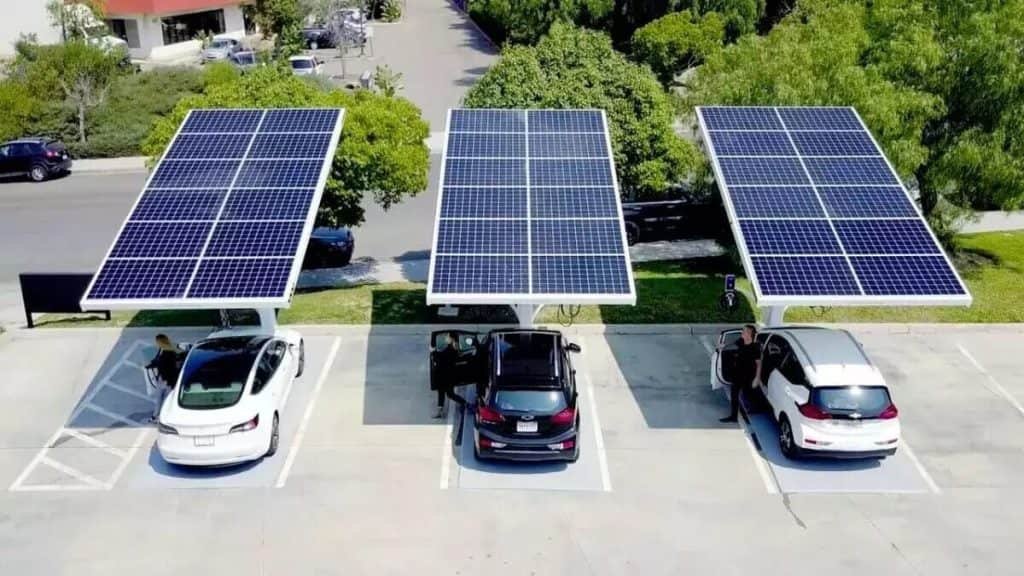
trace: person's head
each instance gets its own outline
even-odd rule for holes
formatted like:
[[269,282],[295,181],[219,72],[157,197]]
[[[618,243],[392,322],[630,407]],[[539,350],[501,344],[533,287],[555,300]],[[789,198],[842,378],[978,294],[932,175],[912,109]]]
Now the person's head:
[[166,334],[161,333],[156,335],[155,341],[159,349],[164,350],[174,351],[175,349],[174,344]]
[[756,327],[752,324],[745,324],[742,331],[742,336],[744,343],[748,344],[754,341],[755,337],[756,339],[757,331]]

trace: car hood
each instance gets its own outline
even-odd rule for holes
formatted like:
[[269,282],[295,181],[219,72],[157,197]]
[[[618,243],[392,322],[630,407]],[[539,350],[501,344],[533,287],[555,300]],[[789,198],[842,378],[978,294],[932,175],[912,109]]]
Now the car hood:
[[223,58],[227,56],[230,50],[226,48],[208,48],[202,51],[202,55],[206,57],[214,57]]

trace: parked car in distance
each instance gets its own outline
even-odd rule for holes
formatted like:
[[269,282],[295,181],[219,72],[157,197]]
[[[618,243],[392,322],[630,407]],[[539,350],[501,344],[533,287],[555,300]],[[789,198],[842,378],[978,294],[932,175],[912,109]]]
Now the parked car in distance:
[[302,34],[307,48],[314,50],[321,48],[331,48],[335,46],[334,35],[330,28],[322,26],[315,26],[302,29]]
[[[851,334],[845,330],[809,327],[781,327],[763,330],[757,337],[762,346],[762,353],[759,391],[778,425],[780,449],[786,457],[817,456],[844,458],[877,458],[894,454],[900,441],[900,425],[897,410],[883,376]],[[740,336],[740,330],[726,330],[720,334],[719,343],[723,348],[712,357],[712,388],[728,387],[735,362],[735,345]]]
[[237,39],[226,37],[215,37],[211,42],[201,53],[201,61],[204,63],[229,59],[234,54],[242,50],[241,44]]
[[289,64],[292,70],[293,74],[300,76],[314,75],[318,76],[322,74],[323,62],[315,56],[303,55],[299,56],[293,56],[289,58]]
[[230,55],[230,61],[243,73],[258,66],[258,60],[254,51],[240,51]]
[[476,384],[474,451],[477,458],[525,461],[562,461],[575,462],[579,456],[578,434],[580,423],[575,376],[570,354],[580,351],[579,345],[568,343],[560,331],[501,329],[482,335],[461,331],[441,331],[432,333],[431,348],[431,379],[439,377],[436,354],[443,349],[447,337],[451,337],[458,351],[458,360],[455,367],[456,385]]
[[36,182],[41,182],[53,176],[69,172],[72,166],[72,160],[65,146],[59,141],[47,138],[30,137],[7,142],[0,146],[0,176],[4,177],[19,176],[26,176]]
[[354,249],[354,236],[349,228],[341,228],[317,227],[312,231],[303,262],[303,269],[336,268],[344,267],[350,263]]
[[633,245],[639,242],[688,238],[715,238],[728,228],[722,208],[711,196],[705,197],[693,194],[688,186],[677,186],[669,191],[664,199],[645,201],[623,201],[622,208],[628,244]]
[[299,333],[289,330],[278,330],[268,333],[259,329],[220,331],[193,345],[186,356],[178,382],[161,407],[158,420],[157,450],[166,461],[180,465],[213,466],[236,464],[274,455],[279,445],[281,412],[293,381],[304,373],[304,344]]

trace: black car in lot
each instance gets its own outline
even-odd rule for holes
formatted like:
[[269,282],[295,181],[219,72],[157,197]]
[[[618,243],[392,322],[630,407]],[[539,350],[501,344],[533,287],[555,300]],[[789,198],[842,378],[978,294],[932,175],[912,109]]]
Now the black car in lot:
[[318,27],[310,27],[302,29],[302,33],[306,47],[310,49],[331,48],[335,46],[334,35],[330,28],[317,26]]
[[455,344],[459,357],[453,370],[456,385],[476,385],[474,448],[477,458],[523,461],[562,461],[575,462],[579,456],[578,432],[580,427],[575,374],[570,355],[581,350],[578,345],[567,342],[561,332],[544,330],[499,329],[484,335],[460,331],[439,331],[432,334],[431,378],[439,378],[437,355],[449,336]]
[[354,236],[349,228],[339,228],[319,227],[314,229],[310,237],[303,263],[303,269],[338,268],[346,266],[350,263],[354,249]]
[[63,144],[56,140],[45,138],[24,138],[0,144],[0,176],[4,177],[17,176],[26,176],[36,182],[41,182],[55,175],[70,171],[72,164],[71,157]]
[[697,194],[687,187],[678,187],[670,191],[664,199],[655,200],[623,201],[622,208],[628,244],[633,245],[639,242],[688,238],[716,238],[728,229],[723,210],[716,199],[710,195]]

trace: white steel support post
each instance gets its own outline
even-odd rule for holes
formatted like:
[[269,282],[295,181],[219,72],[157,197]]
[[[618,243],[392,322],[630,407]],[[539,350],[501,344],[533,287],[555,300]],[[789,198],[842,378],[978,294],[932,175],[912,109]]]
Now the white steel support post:
[[512,304],[512,308],[516,315],[521,328],[533,328],[535,325],[535,318],[541,309],[543,305],[527,304]]
[[786,306],[770,306],[763,308],[766,312],[765,317],[765,327],[776,327],[784,325],[784,315],[787,308]]
[[276,318],[276,310],[272,308],[261,308],[256,310],[259,316],[260,327],[268,331],[274,331],[277,325]]

